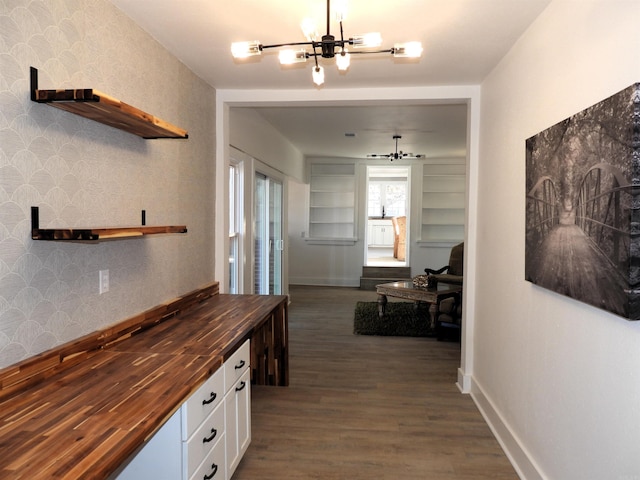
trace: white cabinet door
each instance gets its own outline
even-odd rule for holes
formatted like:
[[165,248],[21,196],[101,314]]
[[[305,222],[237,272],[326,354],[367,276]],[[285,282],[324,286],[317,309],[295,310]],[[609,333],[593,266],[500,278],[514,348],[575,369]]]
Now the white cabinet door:
[[394,243],[394,231],[392,223],[390,220],[369,220],[369,246],[388,247],[392,247]]
[[232,476],[243,455],[249,446],[251,438],[250,382],[250,372],[247,368],[244,373],[232,387],[228,392],[225,398],[225,413],[227,421],[225,426],[226,438],[226,457],[227,471],[228,479]]

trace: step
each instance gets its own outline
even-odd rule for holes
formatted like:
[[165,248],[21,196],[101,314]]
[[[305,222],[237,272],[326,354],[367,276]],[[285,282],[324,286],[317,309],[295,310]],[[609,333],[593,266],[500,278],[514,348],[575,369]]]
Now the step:
[[393,267],[371,266],[363,266],[362,277],[370,278],[393,279],[404,279],[411,278],[411,267]]

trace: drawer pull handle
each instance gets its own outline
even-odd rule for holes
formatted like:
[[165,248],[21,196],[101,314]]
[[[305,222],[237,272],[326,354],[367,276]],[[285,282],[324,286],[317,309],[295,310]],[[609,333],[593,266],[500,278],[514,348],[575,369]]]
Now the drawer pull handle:
[[204,405],[207,405],[211,403],[216,399],[217,395],[215,392],[211,392],[210,397],[209,399],[206,399],[202,401],[203,406]]
[[207,443],[212,441],[216,436],[217,434],[217,430],[214,428],[212,428],[211,431],[211,435],[208,437],[203,438],[203,443]]
[[206,473],[203,478],[205,480],[211,480],[216,474],[218,469],[218,465],[216,464],[212,464],[212,472],[210,475],[206,475]]
[[242,381],[239,387],[236,387],[235,390],[236,392],[240,391],[244,389],[246,385],[246,382],[244,381]]
[[242,360],[235,366],[235,369],[240,369],[244,367],[245,366],[245,362],[246,361]]

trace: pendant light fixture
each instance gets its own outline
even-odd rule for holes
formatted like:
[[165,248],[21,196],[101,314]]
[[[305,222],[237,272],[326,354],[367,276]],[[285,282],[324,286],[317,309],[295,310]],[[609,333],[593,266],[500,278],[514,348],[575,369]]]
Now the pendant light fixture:
[[366,158],[387,158],[391,161],[406,158],[423,158],[426,156],[423,154],[416,154],[403,152],[402,150],[398,151],[398,140],[403,137],[400,135],[394,135],[392,137],[395,141],[395,152],[387,154],[368,154]]
[[[362,35],[358,35],[345,39],[343,31],[343,12],[337,14],[340,32],[339,40],[330,33],[330,19],[331,15],[330,0],[326,1],[326,34],[321,36],[318,41],[318,34],[312,21],[303,21],[301,26],[307,41],[301,42],[290,42],[268,45],[264,45],[257,41],[236,42],[231,45],[232,56],[239,59],[260,55],[264,49],[279,48],[279,62],[284,65],[305,62],[311,57],[316,61],[311,75],[314,83],[321,86],[324,82],[324,68],[318,64],[318,57],[327,58],[336,58],[337,67],[341,71],[345,71],[350,67],[351,54],[389,53],[398,58],[416,58],[421,56],[423,50],[420,42],[397,43],[391,49],[378,49],[383,42],[380,33],[369,33]],[[347,46],[352,46],[355,50],[348,51]]]

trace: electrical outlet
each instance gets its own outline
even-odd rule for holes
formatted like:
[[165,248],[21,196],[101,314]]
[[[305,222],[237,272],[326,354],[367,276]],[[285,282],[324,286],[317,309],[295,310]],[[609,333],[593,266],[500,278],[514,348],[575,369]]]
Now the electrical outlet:
[[109,291],[109,270],[100,270],[99,273],[99,294],[101,294],[105,293]]

